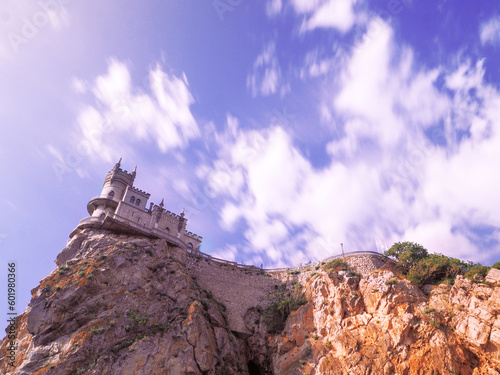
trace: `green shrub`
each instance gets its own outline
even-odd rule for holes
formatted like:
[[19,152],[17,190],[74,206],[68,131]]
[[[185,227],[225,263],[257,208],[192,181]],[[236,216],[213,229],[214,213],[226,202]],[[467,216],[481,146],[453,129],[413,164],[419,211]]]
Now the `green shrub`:
[[457,275],[465,273],[470,268],[470,263],[467,263],[455,258],[448,257],[441,254],[432,254],[427,257],[417,262],[408,272],[406,276],[413,283],[419,285],[440,283],[447,279],[449,284],[450,282],[449,278],[454,280]]
[[439,328],[441,326],[441,322],[437,319],[432,319],[430,322],[430,324],[432,327]]
[[286,320],[290,314],[301,306],[307,303],[305,295],[302,291],[302,286],[298,283],[292,288],[284,284],[280,285],[273,293],[268,294],[269,304],[263,313],[264,322],[269,328],[270,332],[281,332],[285,325]]
[[465,273],[465,277],[469,279],[475,281],[474,276],[477,275],[484,278],[486,276],[490,269],[490,267],[483,266],[479,264],[477,264],[470,267],[470,269]]
[[392,278],[386,281],[386,285],[393,285],[397,284],[398,281],[397,278]]
[[499,269],[500,271],[500,262],[495,262],[497,263],[493,264],[492,268]]
[[334,259],[334,260],[327,262],[323,267],[324,270],[330,272],[335,272],[341,270],[348,270],[349,268],[348,264],[343,260],[341,259]]
[[135,309],[129,309],[126,314],[129,321],[131,321],[133,324],[144,325],[146,324],[148,318],[148,314],[146,313],[142,313],[139,311]]
[[384,255],[396,258],[398,262],[398,266],[403,273],[405,274],[418,262],[428,256],[427,250],[422,246],[418,244],[411,242],[396,242],[391,248],[384,252]]
[[105,328],[103,327],[92,327],[90,331],[93,334],[100,334],[104,332],[105,330]]

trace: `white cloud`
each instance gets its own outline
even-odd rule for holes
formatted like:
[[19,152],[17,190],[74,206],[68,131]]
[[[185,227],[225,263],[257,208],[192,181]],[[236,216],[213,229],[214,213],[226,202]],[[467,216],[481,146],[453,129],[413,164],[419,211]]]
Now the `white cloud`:
[[266,4],[266,12],[268,16],[273,16],[277,14],[281,11],[282,7],[282,0],[269,0]]
[[[304,31],[312,30],[316,28],[333,28],[343,32],[348,31],[355,23],[355,13],[353,9],[356,0],[328,0],[323,2],[318,6],[314,10],[308,19],[302,24],[301,29]],[[300,1],[294,1],[294,3],[298,5],[295,9],[299,12],[304,9],[311,11],[312,9],[304,5],[302,0]]]
[[276,56],[276,46],[274,42],[269,42],[254,63],[252,74],[247,77],[247,85],[252,91],[252,96],[262,95],[263,96],[267,96],[276,93],[279,87],[281,76],[281,71],[278,60]]
[[[82,109],[78,115],[77,121],[80,131],[77,143],[83,148],[89,156],[111,162],[121,155],[132,151],[133,145],[142,142],[155,142],[160,152],[164,152],[186,147],[191,139],[199,138],[199,129],[189,107],[194,103],[185,74],[179,77],[164,72],[159,65],[149,71],[149,93],[133,86],[129,70],[125,64],[114,59],[110,59],[107,73],[96,78],[91,90],[99,105],[88,105]],[[75,88],[81,90],[82,86],[80,80],[74,79]]]
[[[327,165],[318,170],[299,150],[292,136],[279,126],[258,130],[240,130],[237,125],[225,133],[217,161],[206,167],[206,176],[221,171],[237,171],[238,181],[236,190],[219,189],[215,195],[221,199],[220,221],[225,229],[234,230],[243,224],[247,244],[256,251],[267,255],[268,265],[297,264],[296,253],[302,259],[320,259],[339,252],[341,241],[347,250],[376,249],[376,242],[391,245],[394,241],[407,240],[421,243],[431,251],[464,258],[491,259],[495,251],[492,247],[482,248],[474,228],[490,227],[500,228],[499,198],[500,178],[493,172],[500,161],[500,152],[496,146],[500,143],[500,93],[483,82],[484,70],[482,60],[474,64],[465,62],[454,69],[440,66],[430,69],[418,68],[410,47],[396,45],[391,27],[379,19],[373,19],[368,25],[369,35],[352,55],[340,60],[340,80],[335,72],[324,71],[325,81],[330,78],[330,89],[324,89],[321,111],[324,120],[342,124],[339,135],[326,146],[331,158]],[[445,88],[441,90],[435,82],[444,77]],[[500,236],[492,233],[487,240],[498,241]],[[319,56],[313,55],[310,61],[317,61]],[[308,3],[299,3],[305,10]]]
[[496,44],[500,43],[500,16],[496,16],[481,24],[480,29],[480,38],[482,44]]

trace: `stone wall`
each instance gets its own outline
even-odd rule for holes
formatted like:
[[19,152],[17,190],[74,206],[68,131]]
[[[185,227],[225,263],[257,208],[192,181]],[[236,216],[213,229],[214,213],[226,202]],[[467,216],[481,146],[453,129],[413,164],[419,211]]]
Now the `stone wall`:
[[241,333],[251,333],[245,325],[243,318],[250,307],[259,306],[265,307],[267,300],[267,294],[273,290],[275,285],[279,284],[280,281],[266,275],[257,271],[246,270],[241,268],[212,261],[208,259],[188,256],[186,264],[192,276],[202,288],[210,291],[218,301],[222,302],[226,307],[227,316],[231,330]]
[[379,257],[375,255],[357,255],[355,256],[347,256],[346,261],[350,268],[355,270],[365,276],[369,274],[373,271],[381,269],[386,263],[387,258]]
[[[315,269],[314,264],[305,270],[298,275],[292,274],[288,271],[270,272],[271,277],[267,276],[267,273],[241,268],[227,264],[220,263],[209,259],[193,256],[186,256],[186,263],[191,274],[202,288],[210,291],[218,301],[222,302],[227,307],[227,316],[231,330],[242,333],[251,333],[244,323],[243,318],[250,307],[258,306],[265,307],[267,300],[267,294],[273,290],[275,285],[287,280],[304,283],[306,279]],[[383,267],[386,262],[383,257],[376,255],[356,255],[345,257],[349,266],[364,276]]]

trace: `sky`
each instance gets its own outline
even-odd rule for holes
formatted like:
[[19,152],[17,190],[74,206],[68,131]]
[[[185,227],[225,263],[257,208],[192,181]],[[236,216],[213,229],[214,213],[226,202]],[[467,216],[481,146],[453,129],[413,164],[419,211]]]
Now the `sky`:
[[[30,290],[55,268],[54,260],[81,218],[87,217],[86,202],[100,193],[106,174],[121,157],[123,168],[131,171],[137,165],[136,187],[151,193],[150,203],[165,200],[165,208],[179,214],[184,207],[189,230],[203,236],[202,251],[224,259],[270,268],[298,265],[341,253],[341,242],[345,251],[383,251],[398,241],[413,241],[434,252],[488,265],[500,260],[500,7],[495,1],[335,0],[182,0],[141,1],[5,0],[0,4],[0,205],[0,277],[6,280],[7,262],[16,262],[17,311],[22,311],[30,300]],[[0,291],[5,297],[6,285],[1,284]]]

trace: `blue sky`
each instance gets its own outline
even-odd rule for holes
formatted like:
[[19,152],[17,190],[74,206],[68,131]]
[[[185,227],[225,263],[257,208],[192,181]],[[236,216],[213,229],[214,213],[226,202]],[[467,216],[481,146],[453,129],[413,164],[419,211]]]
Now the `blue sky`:
[[29,302],[29,290],[55,268],[53,261],[79,220],[87,215],[86,203],[100,192],[105,175],[121,156],[125,170],[138,166],[136,186],[151,193],[151,201],[158,203],[163,197],[167,208],[175,212],[187,210],[188,229],[204,237],[201,250],[223,258],[269,267],[295,265],[339,253],[342,242],[346,251],[383,249],[402,239],[420,243],[431,251],[487,264],[499,261],[500,217],[500,89],[500,9],[494,1],[437,1],[273,0],[254,2],[238,0],[194,1],[140,1],[5,0],[0,6],[0,115],[1,199],[0,238],[3,275],[8,261],[18,262],[19,310]]

